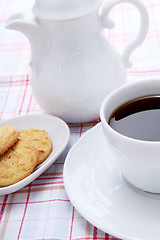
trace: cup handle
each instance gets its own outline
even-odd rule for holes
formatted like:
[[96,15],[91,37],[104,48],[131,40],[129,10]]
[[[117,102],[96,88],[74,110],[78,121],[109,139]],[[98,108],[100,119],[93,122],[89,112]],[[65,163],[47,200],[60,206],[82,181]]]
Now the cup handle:
[[128,68],[132,67],[132,63],[129,60],[130,56],[134,50],[142,44],[148,32],[149,24],[149,18],[148,13],[144,5],[138,0],[109,0],[111,1],[106,0],[102,6],[101,13],[101,18],[103,23],[106,28],[110,28],[109,29],[114,27],[114,23],[113,21],[109,19],[109,13],[112,8],[116,5],[122,3],[130,3],[134,5],[138,10],[140,14],[141,19],[140,24],[139,30],[137,35],[136,38],[129,43],[124,50],[122,57],[125,67]]

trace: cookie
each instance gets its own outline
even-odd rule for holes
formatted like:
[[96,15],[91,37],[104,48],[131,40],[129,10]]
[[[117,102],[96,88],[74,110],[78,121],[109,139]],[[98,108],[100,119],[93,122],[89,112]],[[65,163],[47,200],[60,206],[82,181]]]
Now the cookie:
[[15,144],[15,143],[18,139],[20,132],[17,128],[13,126],[8,125],[6,126],[0,127],[0,154],[2,154]]
[[18,140],[11,148],[2,155],[0,157],[0,187],[3,187],[11,185],[18,182],[19,181],[30,175],[33,171],[38,161],[38,152],[34,145],[32,143],[22,140]]
[[39,154],[39,160],[38,164],[42,163],[50,154],[52,150],[52,142],[46,131],[42,130],[31,129],[27,129],[20,132],[20,138],[24,140],[29,141],[33,143],[37,149]]

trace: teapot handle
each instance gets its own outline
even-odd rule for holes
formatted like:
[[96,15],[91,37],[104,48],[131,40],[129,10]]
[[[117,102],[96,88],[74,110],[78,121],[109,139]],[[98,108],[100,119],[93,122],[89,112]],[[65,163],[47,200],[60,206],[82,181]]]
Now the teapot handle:
[[126,47],[123,53],[122,57],[124,64],[126,67],[127,68],[132,67],[132,63],[129,60],[130,56],[134,50],[142,44],[147,34],[149,25],[149,17],[146,9],[144,5],[138,0],[111,0],[109,1],[105,1],[103,5],[102,4],[101,14],[101,18],[104,25],[108,28],[113,28],[114,26],[114,22],[111,20],[110,20],[108,16],[111,9],[116,5],[122,3],[130,3],[134,5],[138,9],[140,14],[141,20],[139,31],[135,39],[130,42]]

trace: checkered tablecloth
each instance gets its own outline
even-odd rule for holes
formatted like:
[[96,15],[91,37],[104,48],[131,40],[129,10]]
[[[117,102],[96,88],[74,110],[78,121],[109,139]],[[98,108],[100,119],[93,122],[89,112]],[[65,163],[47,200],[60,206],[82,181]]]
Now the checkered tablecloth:
[[[71,135],[69,143],[65,151],[59,159],[44,173],[37,179],[28,186],[15,193],[8,195],[0,196],[0,240],[4,239],[11,240],[19,239],[26,240],[78,240],[89,239],[87,240],[117,239],[101,231],[90,224],[77,212],[70,202],[66,194],[63,183],[63,166],[67,153],[72,146],[80,137],[85,132],[96,124],[96,123],[81,124],[78,126],[73,124],[69,124]],[[18,12],[30,12],[34,2],[33,0],[0,0],[0,95],[0,120],[7,119],[16,116],[31,114],[44,114],[44,112],[35,101],[30,88],[29,75],[30,47],[28,41],[21,33],[5,29],[4,22],[11,13]],[[145,78],[159,79],[160,75],[160,0],[143,0],[148,10],[150,18],[150,28],[146,39],[142,46],[135,51],[132,56],[133,67],[127,71],[127,81],[136,81]],[[111,16],[117,24],[113,30],[106,30],[108,36],[116,46],[120,53],[128,41],[134,38],[137,32],[139,21],[139,16],[135,8],[129,4],[122,4],[115,7],[111,12]]]

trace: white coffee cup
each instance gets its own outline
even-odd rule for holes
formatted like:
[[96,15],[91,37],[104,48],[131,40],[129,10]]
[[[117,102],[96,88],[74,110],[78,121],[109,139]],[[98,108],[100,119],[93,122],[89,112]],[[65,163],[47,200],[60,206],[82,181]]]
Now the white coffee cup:
[[[121,134],[116,131],[110,126],[108,122],[112,114],[118,107],[127,102],[136,98],[151,95],[160,95],[160,80],[143,80],[132,83],[128,83],[117,89],[109,95],[105,99],[101,107],[100,116],[104,132],[108,143],[111,150],[116,157],[121,171],[123,176],[132,184],[142,190],[154,193],[160,193],[160,141],[156,141],[138,140]],[[152,127],[160,128],[160,122],[159,125]]]

